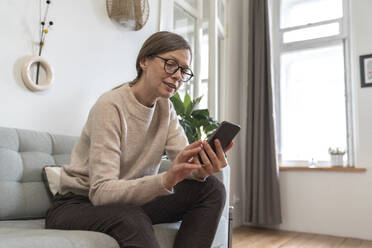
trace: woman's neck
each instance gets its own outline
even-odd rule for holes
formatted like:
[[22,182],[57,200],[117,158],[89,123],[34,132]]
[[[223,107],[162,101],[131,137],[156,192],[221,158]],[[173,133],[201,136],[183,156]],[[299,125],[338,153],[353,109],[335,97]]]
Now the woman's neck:
[[146,84],[143,79],[139,79],[131,88],[132,91],[134,95],[139,102],[145,106],[150,107],[152,107],[155,103],[157,99],[152,93],[149,88],[150,87],[146,87]]

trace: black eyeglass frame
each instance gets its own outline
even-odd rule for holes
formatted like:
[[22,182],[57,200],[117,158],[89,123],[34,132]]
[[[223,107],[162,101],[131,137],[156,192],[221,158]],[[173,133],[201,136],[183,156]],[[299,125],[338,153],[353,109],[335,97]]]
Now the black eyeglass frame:
[[[172,75],[176,73],[180,68],[181,70],[181,74],[189,76],[189,78],[187,80],[181,79],[182,82],[188,82],[194,75],[191,69],[189,68],[185,68],[179,65],[177,61],[173,59],[167,59],[157,55],[152,55],[149,57],[155,57],[163,60],[164,62],[164,70],[167,74]],[[167,64],[169,60],[170,60],[174,61],[177,65],[177,68],[172,72],[168,72],[166,69]],[[184,70],[189,70],[191,74],[184,72]]]

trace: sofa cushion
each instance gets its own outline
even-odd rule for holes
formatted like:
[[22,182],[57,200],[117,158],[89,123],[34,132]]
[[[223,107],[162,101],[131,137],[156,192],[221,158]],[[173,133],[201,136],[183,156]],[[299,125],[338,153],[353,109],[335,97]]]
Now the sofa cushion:
[[26,130],[0,127],[0,220],[22,219],[43,218],[50,205],[50,201],[47,190],[44,184],[42,176],[42,169],[45,165],[54,164],[68,164],[70,160],[70,155],[74,145],[77,141],[77,137],[58,135],[52,135],[48,133]]
[[[71,231],[48,229],[44,229],[44,219],[38,219],[36,220],[30,220],[0,221],[0,248],[6,248],[10,247],[15,248],[63,248],[81,247],[98,248],[106,247],[110,248],[119,247],[116,241],[108,235],[99,232],[83,231]],[[181,223],[176,223],[154,225],[154,229],[155,235],[159,243],[161,248],[172,248],[174,243],[175,237]]]
[[119,248],[119,246],[113,238],[105,234],[97,232],[87,231],[71,231],[48,229],[44,229],[44,219],[39,220],[17,221],[0,221],[0,248],[61,248],[100,248],[104,247],[111,248]]

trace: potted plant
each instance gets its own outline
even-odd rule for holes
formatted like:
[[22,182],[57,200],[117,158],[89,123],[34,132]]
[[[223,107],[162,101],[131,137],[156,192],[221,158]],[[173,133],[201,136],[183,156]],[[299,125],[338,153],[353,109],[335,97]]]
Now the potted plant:
[[346,152],[344,149],[339,148],[341,147],[332,148],[331,146],[328,150],[328,152],[330,155],[331,162],[331,166],[342,167],[343,165],[343,157]]
[[[180,122],[184,130],[188,140],[190,144],[198,140],[209,136],[219,125],[219,123],[210,117],[208,109],[200,109],[196,110],[195,108],[201,100],[203,96],[197,98],[193,100],[186,91],[183,102],[178,93],[170,98],[173,104]],[[164,150],[162,165],[160,172],[169,169],[171,165],[171,162],[166,155]]]
[[196,141],[209,136],[219,125],[217,121],[210,117],[208,109],[199,109],[195,110],[195,108],[201,100],[203,96],[197,98],[192,100],[188,93],[186,92],[183,102],[178,93],[170,98],[173,104],[182,126],[184,130],[190,144]]

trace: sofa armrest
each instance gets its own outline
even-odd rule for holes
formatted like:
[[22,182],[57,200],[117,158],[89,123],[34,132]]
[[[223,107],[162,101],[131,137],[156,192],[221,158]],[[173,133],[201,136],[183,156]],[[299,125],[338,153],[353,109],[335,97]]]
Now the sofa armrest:
[[229,210],[230,188],[230,166],[228,165],[220,172],[215,174],[216,177],[225,185],[226,193],[226,200],[223,212],[222,213],[220,221],[215,237],[214,241],[212,245],[213,248],[227,248],[228,246],[229,221]]

